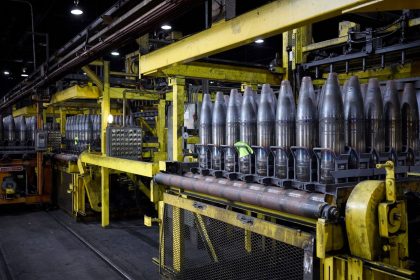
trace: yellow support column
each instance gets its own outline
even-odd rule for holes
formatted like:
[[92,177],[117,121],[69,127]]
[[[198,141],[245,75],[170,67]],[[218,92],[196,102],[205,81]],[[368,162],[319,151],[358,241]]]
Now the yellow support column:
[[159,102],[158,107],[158,114],[156,122],[156,129],[159,145],[159,152],[154,154],[154,162],[156,162],[167,159],[167,149],[166,126],[166,100],[162,98]]
[[[105,60],[104,65],[104,87],[102,93],[101,114],[102,112],[101,125],[101,151],[104,156],[106,153],[106,136],[107,120],[110,113],[110,97],[109,68],[109,62]],[[101,205],[102,223],[102,227],[105,227],[109,225],[109,169],[101,166]]]
[[289,78],[289,74],[290,70],[289,63],[291,57],[289,57],[290,53],[291,53],[292,39],[292,34],[291,36],[292,31],[287,31],[282,34],[283,41],[282,39],[283,44],[282,49],[282,65],[285,70],[285,74],[284,72],[283,77],[284,80],[288,80]]
[[61,106],[59,110],[60,118],[60,132],[62,137],[66,136],[65,135],[66,116],[66,112],[64,111],[62,107]]
[[[61,106],[59,110],[60,118],[60,129],[61,137],[65,137],[65,132],[66,132],[65,128],[66,124],[66,113]],[[65,146],[65,144],[61,144],[61,148],[64,148]]]
[[185,78],[181,77],[177,77],[175,78],[171,78],[170,83],[173,88],[173,110],[172,125],[173,129],[172,133],[173,145],[172,159],[175,161],[183,161],[183,145],[182,128],[184,124],[184,112],[185,90]]

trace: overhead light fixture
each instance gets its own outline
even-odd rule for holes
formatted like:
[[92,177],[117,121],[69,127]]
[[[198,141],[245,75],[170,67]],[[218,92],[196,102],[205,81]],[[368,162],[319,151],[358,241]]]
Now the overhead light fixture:
[[171,30],[172,29],[171,25],[167,24],[163,24],[161,27],[161,29],[166,30]]
[[107,122],[108,124],[112,124],[114,120],[113,115],[111,114],[109,114],[107,118]]
[[111,55],[115,56],[119,56],[121,54],[117,51],[113,51],[112,50]]
[[262,39],[258,39],[254,41],[256,42],[254,43],[261,44],[265,41]]
[[83,14],[83,10],[79,7],[79,0],[75,0],[74,3],[74,5],[71,10],[71,14],[76,15],[81,15]]
[[26,72],[26,68],[23,68],[22,70],[21,77],[28,77],[29,76]]
[[10,75],[10,72],[8,71],[4,71],[3,74],[6,75]]

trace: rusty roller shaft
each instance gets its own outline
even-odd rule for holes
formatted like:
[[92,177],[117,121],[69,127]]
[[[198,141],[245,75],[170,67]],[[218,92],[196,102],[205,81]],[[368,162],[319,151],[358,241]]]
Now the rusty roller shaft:
[[308,194],[302,191],[268,187],[256,184],[245,184],[243,187],[233,186],[239,182],[223,180],[216,182],[191,178],[186,176],[194,176],[191,174],[186,174],[182,176],[162,173],[158,173],[154,178],[155,182],[159,184],[177,187],[187,190],[231,200],[233,201],[246,203],[262,207],[287,213],[315,219],[320,217],[324,217],[328,219],[333,219],[337,217],[339,213],[335,206],[332,206],[322,200],[323,194],[318,194],[320,197],[316,199],[317,194]]

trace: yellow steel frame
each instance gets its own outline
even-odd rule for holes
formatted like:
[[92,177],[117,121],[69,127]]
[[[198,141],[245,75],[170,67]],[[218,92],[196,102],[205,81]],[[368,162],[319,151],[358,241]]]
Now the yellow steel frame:
[[[36,106],[32,105],[31,106],[27,106],[17,109],[13,109],[12,114],[13,117],[23,116],[27,117],[28,116],[35,116],[36,114]],[[47,115],[52,115],[57,113],[51,108],[45,108],[43,111],[43,113]]]
[[273,74],[269,70],[247,67],[242,67],[219,64],[206,63],[200,62],[194,62],[186,64],[176,65],[162,69],[148,76],[163,76],[168,77],[181,76],[186,78],[205,79],[232,82],[245,82],[258,84],[262,84],[266,83],[271,84],[280,84],[281,80],[279,75]]
[[110,169],[151,178],[158,170],[158,163],[138,161],[119,158],[111,157],[103,155],[92,153],[87,152],[83,152],[79,157],[81,162],[86,164],[93,165]]
[[89,85],[83,86],[84,87],[77,85],[70,87],[54,94],[51,99],[49,105],[53,105],[55,104],[73,100],[78,99],[98,99],[100,95],[99,96],[99,91],[98,87]]
[[172,160],[177,161],[183,161],[183,140],[182,129],[184,122],[184,115],[185,89],[185,77],[177,77],[175,78],[170,78],[170,84],[173,90],[172,92],[173,96],[172,105],[173,106],[172,111],[173,112],[172,119],[172,141],[173,145],[172,152]]
[[[59,106],[60,121],[62,124],[60,133],[64,134],[65,120],[67,112],[73,113],[73,111],[68,111],[69,104],[76,104],[78,100],[99,100],[101,116],[101,154],[90,153],[86,152],[80,155],[79,166],[79,170],[82,180],[73,182],[72,188],[74,188],[74,209],[80,209],[81,205],[84,204],[81,193],[79,196],[80,188],[77,189],[77,183],[83,184],[89,199],[92,209],[96,211],[101,211],[103,228],[109,224],[109,178],[110,170],[115,170],[148,177],[152,177],[157,170],[158,164],[107,157],[106,154],[106,135],[105,137],[108,116],[111,112],[111,99],[119,99],[126,98],[132,100],[158,100],[162,97],[155,93],[122,88],[110,87],[109,78],[111,74],[108,61],[96,61],[92,64],[103,68],[104,77],[103,81],[87,66],[82,67],[89,78],[95,85],[89,84],[83,87],[78,85],[69,88],[54,94],[50,103],[46,106]],[[156,130],[160,140],[159,144],[151,144],[148,146],[155,147],[160,144],[162,149],[162,153],[158,153],[158,159],[166,159],[166,147],[164,139],[165,133],[165,100],[161,100],[158,107],[159,115],[164,121],[160,120]],[[100,182],[93,181],[91,175],[92,169],[87,173],[85,169],[86,164],[98,166],[102,177]],[[139,188],[145,192],[148,189],[143,185]]]
[[[55,106],[61,103],[78,100],[88,99],[92,100],[96,100],[100,98],[100,88],[96,86],[90,85],[83,86],[75,85],[64,90],[56,93],[52,97],[50,103],[46,104],[48,106]],[[124,91],[127,99],[134,100],[159,100],[159,95],[153,93],[140,91],[134,91],[130,89],[124,88],[110,87],[109,90],[110,99],[123,99]]]
[[[206,225],[200,222],[204,216],[220,221],[244,230],[249,233],[255,233],[305,250],[305,262],[308,262],[305,268],[305,273],[312,274],[312,264],[308,263],[312,261],[312,249],[314,242],[314,237],[312,234],[278,224],[259,218],[255,218],[249,215],[244,215],[205,203],[200,203],[200,207],[197,207],[197,201],[186,196],[178,196],[164,192],[163,197],[163,203],[172,206],[173,220],[172,224],[173,228],[173,269],[178,272],[182,270],[184,249],[183,238],[183,228],[182,223],[183,219],[181,210],[185,210],[193,213],[198,219],[199,229],[203,231],[205,237],[205,241],[210,249],[210,254],[214,261],[218,261],[218,257],[211,240],[207,233]],[[249,250],[253,250],[248,243],[246,237],[243,244]],[[164,246],[161,245],[161,251],[160,256],[164,255],[162,252]],[[245,222],[241,218],[246,218],[251,222]],[[163,213],[158,216],[163,220]],[[160,264],[163,266],[162,258]],[[159,210],[163,212],[163,207]]]
[[208,29],[150,53],[140,57],[139,70],[139,74],[150,74],[171,65],[185,63],[195,60],[250,43],[257,39],[271,36],[313,22],[338,15],[344,10],[358,5],[362,3],[373,2],[368,0],[343,0],[339,1],[321,0],[277,0],[230,20],[215,25]]

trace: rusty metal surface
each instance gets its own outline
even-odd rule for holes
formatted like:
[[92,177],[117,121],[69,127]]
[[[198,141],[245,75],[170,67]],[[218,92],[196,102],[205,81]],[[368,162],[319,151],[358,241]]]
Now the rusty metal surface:
[[292,189],[285,189],[277,187],[269,187],[258,184],[252,184],[239,181],[233,181],[187,173],[183,176],[160,173],[155,176],[155,182],[164,185],[178,187],[184,189],[227,199],[234,201],[246,203],[292,214],[310,218],[318,218],[326,214],[328,218],[333,218],[337,213],[336,207],[328,205],[325,201],[326,197],[324,194],[310,193]]

